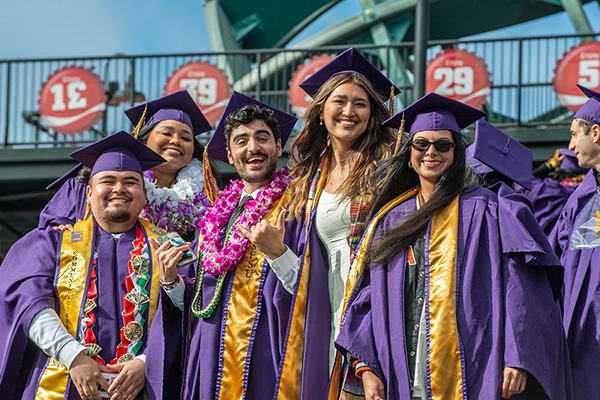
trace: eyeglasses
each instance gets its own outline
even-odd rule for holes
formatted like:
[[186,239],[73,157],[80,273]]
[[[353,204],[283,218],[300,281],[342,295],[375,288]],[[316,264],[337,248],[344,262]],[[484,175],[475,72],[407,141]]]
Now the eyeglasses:
[[448,140],[443,139],[433,142],[428,141],[424,139],[416,139],[411,142],[412,148],[418,151],[423,152],[429,149],[430,145],[434,145],[435,149],[439,152],[443,153],[447,152],[451,150],[455,147],[455,143]]

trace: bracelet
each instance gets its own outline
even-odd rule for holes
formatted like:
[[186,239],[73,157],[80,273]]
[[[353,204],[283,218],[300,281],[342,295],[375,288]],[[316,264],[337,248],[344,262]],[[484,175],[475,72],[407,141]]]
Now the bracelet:
[[178,286],[178,285],[180,281],[180,277],[181,276],[177,275],[176,279],[170,282],[163,282],[163,281],[159,279],[159,282],[162,287],[166,290],[171,290]]

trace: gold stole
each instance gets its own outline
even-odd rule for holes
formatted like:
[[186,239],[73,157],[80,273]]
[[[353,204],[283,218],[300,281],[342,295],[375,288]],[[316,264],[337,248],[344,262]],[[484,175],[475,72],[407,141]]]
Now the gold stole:
[[[377,225],[382,218],[391,210],[408,199],[414,196],[418,192],[418,188],[407,191],[384,205],[369,224],[357,249],[350,269],[345,292],[342,313],[342,322],[351,297],[366,267],[369,253]],[[337,351],[332,374],[328,399],[333,400],[337,400],[339,396],[342,360],[342,355]]]
[[[76,338],[86,296],[86,291],[93,257],[92,252],[94,240],[94,227],[95,223],[92,217],[88,215],[87,219],[76,222],[72,232],[67,230],[64,232],[60,251],[59,270],[55,284],[60,305],[60,319],[69,334]],[[51,357],[41,377],[36,394],[36,400],[57,400],[64,399],[69,379],[69,371],[57,360]],[[148,332],[157,309],[158,293],[159,288],[158,269],[152,267],[152,272],[150,296],[150,305],[148,313]],[[163,232],[145,220],[139,219],[147,236],[157,239]],[[154,252],[152,252],[152,266],[156,265]]]
[[[294,400],[300,398],[302,367],[304,348],[304,336],[306,315],[307,297],[310,268],[310,243],[309,232],[307,231],[306,246],[301,273],[298,279],[298,287],[292,305],[291,321],[289,329],[288,339],[285,348],[283,365],[278,390],[277,398],[283,400]],[[328,161],[326,159],[322,167],[320,178],[318,180],[314,198],[309,205],[310,214],[318,202],[321,193],[325,184],[328,171]],[[306,220],[310,222],[310,215],[305,215]]]
[[[244,385],[247,359],[251,334],[258,316],[257,309],[259,298],[259,292],[265,259],[265,255],[250,243],[243,260],[235,269],[230,297],[226,309],[227,315],[221,353],[223,360],[219,395],[219,399],[241,399],[244,395]],[[286,193],[268,210],[263,219],[269,222],[272,226],[276,225],[280,211],[286,208],[292,196]]]
[[457,254],[459,203],[460,194],[449,205],[436,213],[432,219],[429,246],[429,259],[427,264],[429,277],[428,298],[429,334],[429,347],[428,351],[432,400],[451,399],[463,399],[463,380],[461,362],[461,351],[459,338],[456,312],[457,282]]
[[[429,358],[432,400],[451,399],[463,399],[463,382],[459,339],[456,315],[456,263],[458,232],[459,195],[450,204],[435,214],[431,223],[428,267],[429,283],[428,312],[430,347],[428,352]],[[390,210],[417,194],[418,189],[413,189],[392,200],[381,209],[368,226],[351,267],[346,290],[342,316],[345,314],[350,299],[366,266],[367,255],[370,250],[377,224]],[[332,375],[328,400],[338,399],[340,386],[342,357],[338,351]]]

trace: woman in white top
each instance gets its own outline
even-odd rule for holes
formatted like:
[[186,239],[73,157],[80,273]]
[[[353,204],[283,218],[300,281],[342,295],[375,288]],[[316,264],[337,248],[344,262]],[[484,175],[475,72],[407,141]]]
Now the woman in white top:
[[392,132],[380,125],[390,114],[384,103],[391,92],[399,92],[387,78],[355,49],[351,47],[299,85],[314,99],[306,113],[306,123],[292,147],[293,160],[289,190],[296,195],[288,208],[292,218],[304,225],[305,234],[289,333],[289,338],[299,338],[294,349],[287,348],[281,376],[295,376],[294,381],[289,384],[298,387],[298,399],[326,399],[327,387],[335,359],[334,341],[340,328],[341,312],[352,252],[359,240],[364,219],[370,207],[367,185],[367,176],[377,161],[389,155],[394,139]]

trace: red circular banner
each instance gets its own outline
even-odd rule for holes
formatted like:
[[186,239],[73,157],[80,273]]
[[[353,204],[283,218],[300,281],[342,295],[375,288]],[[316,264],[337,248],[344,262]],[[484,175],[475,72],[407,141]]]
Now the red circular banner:
[[554,73],[553,85],[558,99],[564,107],[573,112],[577,111],[588,99],[579,89],[575,84],[578,84],[597,91],[600,90],[600,43],[596,42],[590,42],[586,43],[582,43],[569,50],[557,64]]
[[106,91],[102,82],[95,73],[82,67],[70,66],[61,69],[52,74],[42,86],[39,97],[39,111],[42,122],[56,132],[65,135],[75,135],[83,132],[93,126],[103,116],[103,112],[106,108]]
[[169,77],[165,86],[165,95],[173,93],[186,88],[202,111],[206,119],[213,125],[219,120],[228,102],[231,92],[231,86],[225,73],[217,67],[209,63],[200,61],[196,61],[187,63],[179,68]]
[[312,98],[305,93],[299,86],[303,81],[322,67],[331,61],[335,57],[327,54],[323,54],[312,57],[310,60],[306,59],[304,63],[298,67],[296,71],[293,73],[292,78],[289,82],[288,96],[292,112],[298,117],[302,118],[304,115],[307,108],[312,101]]
[[448,49],[429,62],[426,71],[426,93],[434,92],[454,99],[474,107],[481,109],[486,102],[487,98],[491,91],[491,85],[490,74],[484,61],[472,53],[463,50],[455,49]]

